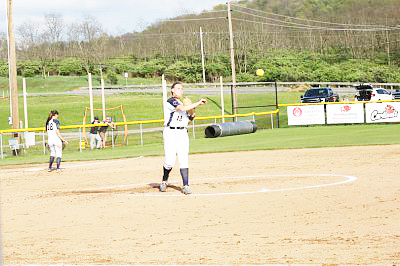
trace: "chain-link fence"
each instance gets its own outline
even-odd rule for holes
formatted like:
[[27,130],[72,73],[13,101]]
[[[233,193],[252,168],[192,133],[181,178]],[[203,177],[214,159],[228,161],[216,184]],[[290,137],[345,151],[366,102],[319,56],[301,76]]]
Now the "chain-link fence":
[[[106,138],[106,148],[116,148],[126,146],[139,146],[157,144],[162,144],[163,120],[139,120],[141,121],[114,122],[115,128],[108,127]],[[43,128],[33,128],[29,129],[7,130],[0,131],[0,158],[24,156],[26,157],[47,154],[49,153],[47,143],[47,134]],[[237,115],[213,116],[208,116],[198,117],[190,123],[187,129],[191,139],[196,139],[205,138],[205,128],[211,125],[234,121],[251,121],[255,123],[258,129],[271,129],[277,126],[275,121],[278,112],[273,111],[271,112],[255,112]],[[63,148],[63,152],[71,153],[76,152],[86,152],[97,147],[90,147],[90,129],[94,124],[83,125],[61,126],[61,133],[68,142]],[[96,126],[105,126],[105,124],[96,124]]]

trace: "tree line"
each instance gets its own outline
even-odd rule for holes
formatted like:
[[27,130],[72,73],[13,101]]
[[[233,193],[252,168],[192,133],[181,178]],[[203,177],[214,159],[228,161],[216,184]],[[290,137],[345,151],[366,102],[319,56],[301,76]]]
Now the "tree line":
[[[400,6],[397,0],[369,0],[367,4],[362,0],[247,0],[234,2],[231,7],[234,36],[235,58],[239,81],[252,81],[261,79],[254,75],[256,68],[264,68],[266,73],[262,80],[301,81],[366,81],[399,82],[400,50]],[[100,23],[93,17],[87,16],[72,24],[66,25],[60,15],[52,14],[45,15],[44,24],[38,25],[28,19],[16,29],[17,43],[18,73],[23,76],[42,75],[84,75],[88,72],[103,73],[108,77],[110,83],[115,82],[122,73],[129,72],[131,76],[146,77],[164,74],[171,80],[179,79],[189,82],[202,81],[200,45],[200,38],[203,39],[206,63],[206,77],[208,81],[215,81],[221,76],[230,77],[229,38],[226,5],[218,5],[211,10],[196,14],[180,16],[173,19],[158,22],[141,32],[133,32],[118,36],[111,36],[104,32]],[[8,75],[5,33],[0,35],[0,76]],[[202,27],[204,34],[200,36],[199,27]]]

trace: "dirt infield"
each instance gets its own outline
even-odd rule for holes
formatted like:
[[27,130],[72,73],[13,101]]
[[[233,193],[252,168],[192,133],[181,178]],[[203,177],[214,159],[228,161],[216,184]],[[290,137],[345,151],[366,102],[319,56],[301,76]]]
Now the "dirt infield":
[[171,185],[164,194],[157,191],[161,177],[163,157],[152,157],[125,159],[109,161],[63,162],[64,171],[59,174],[45,171],[47,164],[28,166],[24,168],[1,168],[3,255],[5,264],[133,264],[275,264],[400,264],[400,145],[260,151],[190,155],[190,172],[193,195],[182,195],[178,166],[171,173]]

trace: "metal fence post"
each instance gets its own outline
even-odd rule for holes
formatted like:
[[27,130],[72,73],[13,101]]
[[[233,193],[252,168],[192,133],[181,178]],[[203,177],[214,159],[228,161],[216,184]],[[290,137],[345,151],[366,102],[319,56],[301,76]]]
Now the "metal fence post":
[[[277,82],[276,81],[274,82],[275,88],[275,102],[276,110],[278,110],[279,109],[278,94]],[[277,121],[277,125],[276,125],[278,129],[280,126],[279,113],[277,113],[276,117]]]
[[114,148],[114,128],[111,128],[111,132],[112,142],[112,148]]
[[195,139],[196,138],[195,135],[195,121],[193,118],[192,122],[192,126],[193,138]]
[[271,129],[274,129],[273,114],[270,114],[271,124]]
[[0,139],[1,153],[1,158],[3,159],[4,158],[3,151],[3,134],[0,134]]
[[141,146],[143,146],[143,134],[142,127],[142,123],[140,123],[140,134],[141,142]]
[[82,151],[82,130],[83,129],[79,128],[79,145],[80,149],[79,149],[81,153]]
[[46,154],[46,150],[45,135],[45,131],[42,132],[42,136],[43,150],[44,154]]

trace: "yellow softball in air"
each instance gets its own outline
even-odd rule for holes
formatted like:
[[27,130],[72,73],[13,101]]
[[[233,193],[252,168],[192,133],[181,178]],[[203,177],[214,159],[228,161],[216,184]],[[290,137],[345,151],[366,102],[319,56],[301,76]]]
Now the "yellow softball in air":
[[264,75],[264,70],[260,68],[261,69],[257,69],[256,71],[256,75],[260,77]]

